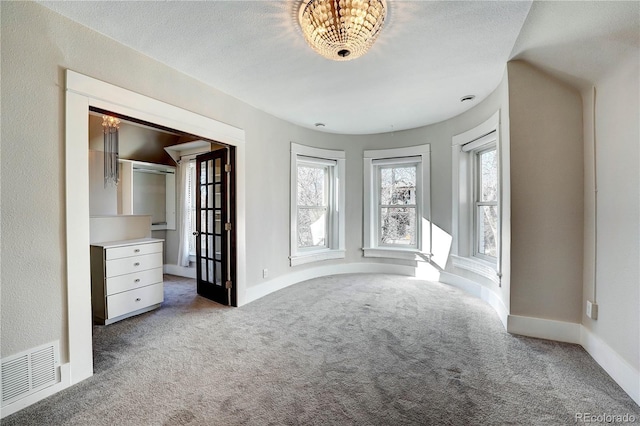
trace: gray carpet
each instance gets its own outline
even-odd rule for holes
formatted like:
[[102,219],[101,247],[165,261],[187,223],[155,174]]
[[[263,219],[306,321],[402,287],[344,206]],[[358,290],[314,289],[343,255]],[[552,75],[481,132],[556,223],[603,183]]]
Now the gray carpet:
[[640,422],[640,409],[579,346],[507,335],[494,311],[484,303],[451,286],[398,276],[357,274],[315,279],[285,289],[240,308],[227,308],[196,296],[193,281],[166,275],[166,300],[161,309],[111,325],[94,327],[95,376],[3,420],[2,425],[343,425],[432,425],[553,425],[574,424],[575,413],[633,414]]

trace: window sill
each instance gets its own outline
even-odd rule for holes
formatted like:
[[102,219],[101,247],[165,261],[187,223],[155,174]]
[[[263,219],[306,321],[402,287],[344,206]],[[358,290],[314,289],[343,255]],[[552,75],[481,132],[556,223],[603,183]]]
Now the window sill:
[[290,256],[290,266],[294,266],[320,261],[335,259],[345,258],[345,250],[324,250],[315,252],[300,254],[294,256]]
[[499,285],[501,284],[501,279],[496,270],[496,265],[490,262],[475,258],[457,256],[451,254],[452,266],[469,271],[486,278]]
[[421,252],[416,249],[381,248],[363,248],[364,257],[384,258],[398,259],[416,261],[430,261],[430,253]]

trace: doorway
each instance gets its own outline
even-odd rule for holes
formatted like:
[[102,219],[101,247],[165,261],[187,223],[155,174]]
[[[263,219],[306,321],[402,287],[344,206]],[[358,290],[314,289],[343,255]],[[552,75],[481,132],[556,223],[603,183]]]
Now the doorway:
[[89,185],[87,136],[88,132],[87,107],[96,107],[111,111],[118,111],[124,115],[204,137],[235,147],[236,161],[236,216],[243,219],[236,222],[236,283],[238,305],[243,304],[246,290],[246,234],[245,230],[246,194],[245,172],[246,162],[245,134],[243,130],[219,121],[72,71],[66,70],[65,133],[65,183],[67,318],[67,362],[61,370],[61,379],[66,388],[93,375],[92,321],[91,302],[89,245],[89,202],[88,197]]
[[[90,216],[151,215],[151,237],[165,241],[164,273],[197,279],[197,294],[224,305],[237,306],[237,293],[234,285],[236,266],[234,221],[235,217],[235,147],[123,115],[116,112],[93,107],[89,109],[90,205]],[[103,157],[102,147],[102,121],[105,116],[118,118],[120,179],[117,185],[103,185],[101,162]],[[171,178],[164,182],[165,177],[156,170],[171,170]],[[162,186],[154,181],[147,185],[149,177],[161,180]],[[133,163],[133,173],[122,173]]]

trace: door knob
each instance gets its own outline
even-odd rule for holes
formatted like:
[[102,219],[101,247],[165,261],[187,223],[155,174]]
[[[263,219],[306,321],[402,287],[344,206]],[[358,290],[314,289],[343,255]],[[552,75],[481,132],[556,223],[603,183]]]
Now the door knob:
[[194,231],[192,234],[195,236],[198,236],[199,234],[199,232],[198,231]]

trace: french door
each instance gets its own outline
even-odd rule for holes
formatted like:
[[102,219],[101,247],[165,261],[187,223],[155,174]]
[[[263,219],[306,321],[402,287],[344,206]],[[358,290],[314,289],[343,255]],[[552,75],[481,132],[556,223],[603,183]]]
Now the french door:
[[197,277],[197,293],[202,296],[225,305],[237,306],[235,279],[235,209],[234,170],[235,150],[233,146],[196,156],[196,233],[196,255]]

